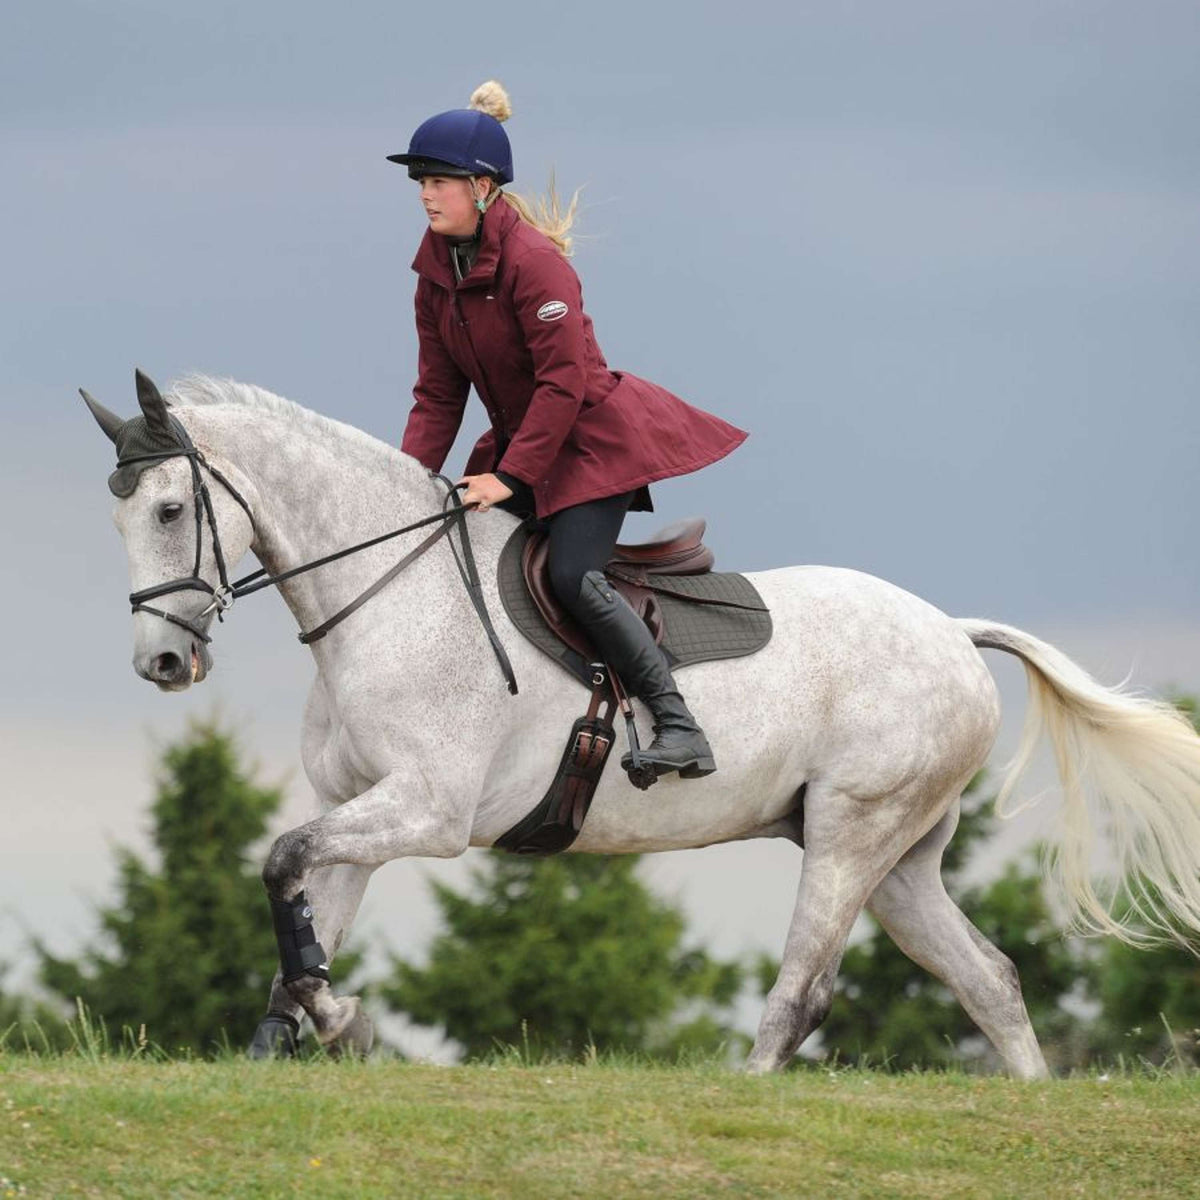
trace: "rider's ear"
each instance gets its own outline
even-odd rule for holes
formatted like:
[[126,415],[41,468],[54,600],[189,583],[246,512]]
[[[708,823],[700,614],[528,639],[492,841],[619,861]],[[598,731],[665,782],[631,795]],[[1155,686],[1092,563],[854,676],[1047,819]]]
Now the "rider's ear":
[[154,382],[139,369],[135,369],[135,377],[138,400],[150,431],[172,439],[174,436],[165,402]]

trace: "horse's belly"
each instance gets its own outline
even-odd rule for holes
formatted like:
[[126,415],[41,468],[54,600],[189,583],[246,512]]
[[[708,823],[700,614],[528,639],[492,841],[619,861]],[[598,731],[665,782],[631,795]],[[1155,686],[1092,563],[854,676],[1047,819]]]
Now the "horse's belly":
[[702,779],[684,780],[675,775],[664,776],[645,793],[633,787],[616,764],[607,791],[598,794],[574,848],[593,853],[643,853],[699,847],[757,836],[779,823],[795,808],[797,788],[783,782],[769,770],[747,772],[725,765],[717,752],[718,772]]

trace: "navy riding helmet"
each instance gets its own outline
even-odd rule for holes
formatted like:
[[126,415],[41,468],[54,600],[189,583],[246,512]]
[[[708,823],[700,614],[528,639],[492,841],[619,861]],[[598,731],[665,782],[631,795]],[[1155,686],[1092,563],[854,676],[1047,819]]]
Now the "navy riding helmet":
[[413,134],[407,153],[389,155],[387,160],[408,166],[408,175],[415,180],[428,175],[490,176],[502,185],[513,181],[512,153],[509,140],[500,122],[487,113],[473,109],[455,109],[435,115],[421,124]]

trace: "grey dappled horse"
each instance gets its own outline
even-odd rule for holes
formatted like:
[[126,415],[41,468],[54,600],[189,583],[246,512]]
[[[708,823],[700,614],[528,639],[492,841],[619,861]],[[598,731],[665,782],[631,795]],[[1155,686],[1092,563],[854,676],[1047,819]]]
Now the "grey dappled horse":
[[[799,892],[778,978],[768,997],[748,1067],[763,1072],[784,1065],[826,1014],[847,935],[865,905],[905,952],[950,987],[1016,1076],[1047,1073],[1012,964],[969,923],[942,887],[939,862],[958,820],[960,794],[993,747],[999,716],[997,692],[977,646],[1015,653],[1028,669],[1032,703],[1021,751],[1001,795],[1009,796],[1043,728],[1052,738],[1063,782],[1062,831],[1054,870],[1072,914],[1085,926],[1136,941],[1137,934],[1111,915],[1120,889],[1092,887],[1091,857],[1097,820],[1137,913],[1154,924],[1200,929],[1200,739],[1169,706],[1101,687],[1058,651],[1025,633],[988,621],[953,619],[893,585],[851,570],[812,566],[763,571],[750,576],[773,614],[774,639],[752,656],[687,667],[687,696],[713,741],[720,770],[699,781],[665,777],[650,792],[637,791],[620,771],[607,771],[574,850],[604,853],[657,851],[772,836],[804,844]],[[585,691],[512,629],[496,596],[495,564],[516,520],[495,511],[467,516],[488,603],[521,687],[510,696],[447,545],[438,545],[311,648],[317,670],[303,724],[303,767],[327,811],[274,842],[263,872],[289,977],[277,973],[258,1045],[269,1049],[281,1023],[308,1013],[320,1041],[338,1051],[370,1045],[370,1026],[356,998],[335,998],[318,959],[342,946],[372,871],[398,856],[458,856],[469,846],[488,846],[529,811],[550,782]],[[87,398],[124,460],[113,485],[135,593],[134,667],[163,690],[182,690],[205,677],[212,663],[205,641],[231,565],[249,549],[273,575],[441,510],[446,489],[413,459],[373,438],[248,385],[200,377],[181,382],[164,400],[139,374],[140,417],[127,423]],[[388,542],[279,583],[279,589],[302,631],[318,626],[391,568],[398,552]]]

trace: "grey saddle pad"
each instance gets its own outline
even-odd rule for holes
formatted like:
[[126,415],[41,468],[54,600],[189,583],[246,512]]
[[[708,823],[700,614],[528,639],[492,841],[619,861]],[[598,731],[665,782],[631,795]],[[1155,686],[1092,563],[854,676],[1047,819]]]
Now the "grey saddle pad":
[[[748,655],[762,648],[771,639],[772,620],[759,594],[750,581],[740,574],[712,572],[693,576],[649,575],[664,614],[665,634],[662,645],[673,667]],[[525,637],[572,675],[588,683],[591,676],[579,655],[562,643],[546,624],[531,597],[522,577],[521,556],[530,531],[523,525],[513,532],[501,553],[498,566],[498,588],[507,615]],[[748,607],[721,607],[715,600]],[[689,603],[690,598],[700,598],[710,603]]]

